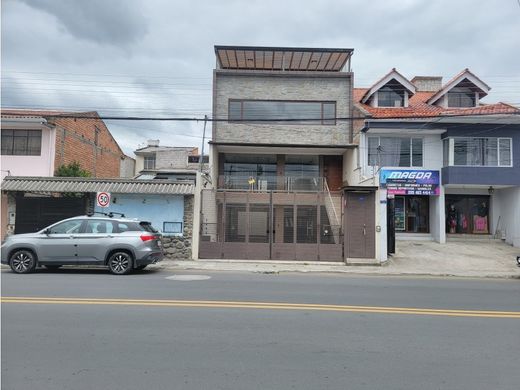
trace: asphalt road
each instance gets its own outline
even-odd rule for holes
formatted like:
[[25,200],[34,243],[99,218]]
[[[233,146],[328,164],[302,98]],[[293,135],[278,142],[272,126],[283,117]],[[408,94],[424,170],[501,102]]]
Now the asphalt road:
[[[122,277],[92,270],[41,271],[30,275],[17,275],[2,270],[2,389],[246,389],[518,389],[520,376],[520,280],[506,280],[381,277],[357,277],[344,275],[215,273],[152,271]],[[178,280],[193,274],[209,276],[206,280]]]

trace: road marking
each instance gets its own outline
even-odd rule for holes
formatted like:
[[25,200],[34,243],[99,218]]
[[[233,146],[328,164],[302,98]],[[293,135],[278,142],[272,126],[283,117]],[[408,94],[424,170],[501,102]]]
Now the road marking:
[[457,310],[446,309],[413,308],[393,307],[361,306],[314,304],[283,303],[273,302],[210,301],[200,300],[155,300],[131,299],[74,298],[35,297],[1,297],[0,302],[5,303],[50,304],[87,305],[116,305],[139,306],[176,307],[233,308],[259,309],[280,310],[293,310],[316,311],[371,313],[398,314],[406,314],[440,316],[471,317],[504,318],[511,318],[520,319],[520,312],[512,311]]

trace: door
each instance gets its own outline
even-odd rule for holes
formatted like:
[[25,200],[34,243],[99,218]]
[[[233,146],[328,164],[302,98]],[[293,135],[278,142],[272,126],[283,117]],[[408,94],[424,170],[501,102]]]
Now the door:
[[115,229],[113,221],[90,219],[86,221],[85,226],[81,233],[74,235],[77,254],[77,261],[85,264],[89,263],[93,264],[98,263],[103,264],[107,252],[114,240]]
[[85,214],[87,201],[87,197],[61,197],[57,198],[51,197],[26,197],[20,196],[16,198],[16,207],[15,234],[24,233],[30,233],[38,231],[48,226],[64,219],[73,217]]
[[346,258],[375,258],[375,192],[353,191],[346,193],[345,220],[345,252]]
[[77,261],[76,240],[76,236],[80,233],[84,220],[80,219],[76,219],[72,220],[66,221],[54,225],[49,228],[47,233],[42,233],[38,244],[39,244],[38,252],[40,261],[48,263],[73,263]]

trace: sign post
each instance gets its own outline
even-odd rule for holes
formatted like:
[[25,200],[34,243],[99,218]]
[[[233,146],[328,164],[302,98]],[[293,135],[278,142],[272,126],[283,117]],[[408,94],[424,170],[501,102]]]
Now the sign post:
[[98,192],[96,196],[96,205],[103,208],[109,207],[111,198],[110,193],[106,192]]

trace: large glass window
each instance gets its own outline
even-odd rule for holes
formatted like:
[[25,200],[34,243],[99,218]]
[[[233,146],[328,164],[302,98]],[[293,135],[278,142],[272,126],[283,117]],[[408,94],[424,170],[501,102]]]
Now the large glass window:
[[319,161],[319,157],[315,155],[314,156],[308,155],[286,155],[285,162],[285,173],[287,186],[290,190],[303,191],[315,191],[320,188],[321,182],[319,178],[320,172]]
[[405,89],[401,84],[394,80],[392,80],[384,86],[378,90],[378,107],[401,107],[405,106]]
[[453,143],[453,164],[456,166],[511,166],[512,161],[511,148],[511,138],[454,138]]
[[13,130],[1,129],[1,155],[41,155],[42,130]]
[[455,87],[450,90],[447,94],[448,98],[448,107],[475,107],[476,105],[475,93],[470,88],[466,87]]
[[260,122],[265,121],[270,123],[295,124],[310,124],[335,125],[336,107],[336,102],[288,101],[248,100],[230,100],[228,117],[230,121],[237,121]]
[[223,184],[225,188],[232,189],[247,189],[251,188],[265,190],[274,190],[277,186],[277,168],[275,155],[258,155],[236,154],[229,154],[225,153]]
[[393,167],[419,167],[423,166],[423,142],[422,138],[399,137],[368,137],[368,162],[370,166]]

